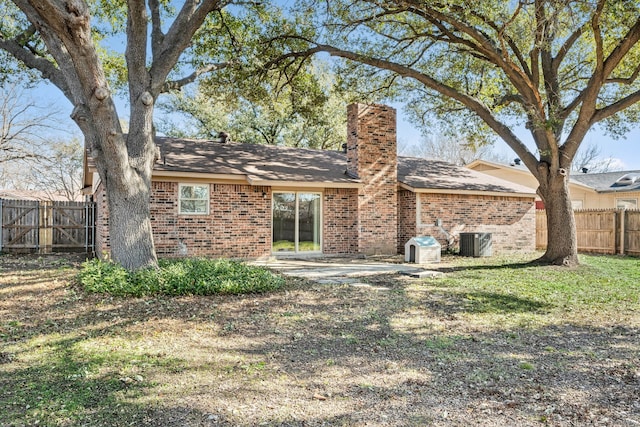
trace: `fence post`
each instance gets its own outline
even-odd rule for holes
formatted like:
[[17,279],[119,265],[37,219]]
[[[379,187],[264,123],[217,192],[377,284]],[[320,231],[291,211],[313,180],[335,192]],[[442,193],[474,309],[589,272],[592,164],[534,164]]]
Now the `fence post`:
[[88,253],[89,243],[89,209],[88,204],[85,200],[84,204],[85,212],[85,252]]
[[3,200],[4,199],[0,198],[0,253],[2,252],[3,242],[3,231],[4,227],[3,210]]
[[625,220],[626,213],[626,209],[622,206],[620,213],[620,255],[624,255],[626,251],[625,246],[625,235],[626,233],[625,226],[626,218]]
[[38,216],[39,220],[38,235],[38,253],[47,253],[52,252],[53,226],[52,222],[53,208],[53,203],[50,201],[41,201],[37,203],[39,208]]

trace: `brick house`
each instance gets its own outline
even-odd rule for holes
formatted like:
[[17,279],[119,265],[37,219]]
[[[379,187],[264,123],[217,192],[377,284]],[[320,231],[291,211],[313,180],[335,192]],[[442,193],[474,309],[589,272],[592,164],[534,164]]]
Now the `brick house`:
[[[394,254],[403,252],[406,241],[415,236],[434,235],[446,249],[460,232],[492,232],[494,253],[504,251],[533,251],[535,247],[534,193],[527,188],[444,162],[397,156],[395,109],[382,105],[353,104],[348,107],[346,152],[328,151],[215,141],[203,141],[168,138],[156,138],[160,155],[154,167],[152,182],[151,211],[156,249],[159,256],[219,256],[245,258],[293,255]],[[109,252],[108,215],[105,191],[89,161],[85,170],[85,182],[91,186],[94,199],[97,203],[96,252],[100,254]]]

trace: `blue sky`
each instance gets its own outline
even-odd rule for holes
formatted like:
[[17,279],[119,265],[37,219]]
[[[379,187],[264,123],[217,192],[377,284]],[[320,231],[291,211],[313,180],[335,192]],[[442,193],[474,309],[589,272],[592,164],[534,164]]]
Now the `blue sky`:
[[[592,128],[583,141],[582,148],[594,144],[600,147],[600,156],[603,160],[612,159],[611,166],[623,170],[640,170],[640,123],[630,127],[631,131],[623,139],[615,140],[604,134],[596,128]],[[70,130],[78,136],[80,133],[75,124],[69,117],[72,109],[71,105],[56,87],[50,84],[43,84],[32,94],[35,101],[43,99],[50,103],[58,104],[66,123],[60,123],[62,127]],[[418,143],[422,138],[422,132],[408,121],[402,109],[402,104],[391,104],[397,109],[398,119],[398,126],[397,133],[399,142],[410,145]],[[493,151],[503,157],[510,159],[516,156],[513,151],[504,141],[499,140],[494,144]],[[529,132],[523,128],[516,128],[515,132],[529,147],[535,154],[535,146]],[[116,37],[110,41],[109,47],[116,51],[124,51],[126,41],[121,37]],[[117,100],[116,105],[121,118],[128,121],[128,108],[124,100]],[[291,0],[278,0],[281,5],[291,4]]]
[[[640,123],[631,128],[631,132],[627,134],[625,139],[614,140],[601,132],[596,128],[592,129],[587,135],[582,145],[583,147],[592,144],[597,144],[601,150],[600,156],[604,159],[613,158],[612,165],[621,170],[640,170]],[[61,111],[61,128],[69,130],[74,134],[79,135],[80,133],[75,124],[69,117],[72,110],[71,105],[56,87],[50,84],[41,84],[38,88],[32,91],[31,95],[35,101],[46,100],[47,104],[55,104]],[[422,137],[420,130],[407,120],[402,110],[402,104],[392,104],[397,109],[398,119],[398,137],[399,143],[412,144],[419,142]],[[497,141],[492,150],[508,158],[516,156],[512,151],[503,141]],[[128,108],[124,100],[117,100],[117,108],[121,118],[128,120]],[[529,133],[525,128],[515,129],[519,137],[533,148],[533,143]]]
[[[612,158],[611,166],[621,170],[640,170],[640,123],[634,126],[630,126],[631,131],[623,138],[615,140],[604,134],[597,128],[592,128],[585,138],[581,146],[584,147],[594,144],[600,147],[600,156],[603,161]],[[402,111],[400,104],[393,104],[397,108],[398,120],[398,142],[411,144],[415,141],[419,141],[422,137],[419,129],[407,121]],[[503,154],[508,158],[513,158],[515,154],[511,148],[502,140],[497,140],[492,150],[501,155]],[[535,145],[528,130],[521,128],[516,128],[515,132],[521,140],[525,142],[529,148],[535,152]]]

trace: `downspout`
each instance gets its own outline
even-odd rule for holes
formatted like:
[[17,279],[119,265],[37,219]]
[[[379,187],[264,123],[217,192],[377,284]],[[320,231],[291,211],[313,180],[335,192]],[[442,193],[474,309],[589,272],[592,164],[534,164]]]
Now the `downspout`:
[[456,238],[443,228],[442,223],[443,225],[442,219],[438,218],[437,218],[435,222],[435,225],[438,229],[440,231],[446,236],[447,240],[447,246],[446,251],[448,252],[453,244],[455,239]]
[[3,215],[3,200],[4,199],[0,198],[0,253],[2,253],[3,237],[3,230],[4,226]]

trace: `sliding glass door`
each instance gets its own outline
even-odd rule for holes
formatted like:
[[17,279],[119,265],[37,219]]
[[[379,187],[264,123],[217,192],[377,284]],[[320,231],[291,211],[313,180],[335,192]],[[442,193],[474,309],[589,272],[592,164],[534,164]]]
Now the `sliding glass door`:
[[273,192],[273,215],[272,252],[289,252],[293,253],[304,252],[321,252],[321,193],[288,192]]

